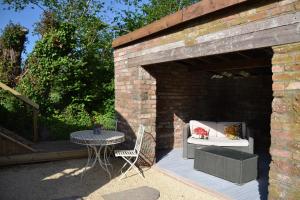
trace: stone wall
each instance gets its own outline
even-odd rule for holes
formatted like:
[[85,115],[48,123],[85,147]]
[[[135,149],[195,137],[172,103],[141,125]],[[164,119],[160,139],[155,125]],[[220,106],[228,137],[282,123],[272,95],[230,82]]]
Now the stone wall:
[[274,97],[272,105],[273,112],[271,119],[271,140],[272,138],[271,150],[272,160],[270,174],[270,184],[269,189],[270,199],[300,199],[300,193],[299,189],[300,181],[300,43],[295,44],[279,46],[274,47],[273,65],[272,69],[273,73],[273,93]]

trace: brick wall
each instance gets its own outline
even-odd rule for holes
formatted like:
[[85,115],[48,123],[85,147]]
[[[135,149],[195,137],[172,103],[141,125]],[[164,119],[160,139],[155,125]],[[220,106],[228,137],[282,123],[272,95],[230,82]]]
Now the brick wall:
[[158,65],[149,69],[156,80],[157,86],[157,112],[156,125],[157,149],[166,149],[182,146],[182,131],[183,125],[192,119],[219,121],[243,121],[247,123],[255,137],[255,145],[256,150],[264,150],[269,148],[270,142],[270,123],[272,92],[272,85],[271,68],[263,69],[264,73],[256,73],[247,78],[233,78],[211,79],[213,74],[205,71],[195,71],[189,66],[175,66],[171,64]]
[[[300,0],[268,0],[266,1],[251,1],[230,11],[219,12],[203,17],[187,26],[178,28],[165,32],[127,46],[118,48],[114,51],[115,61],[115,108],[121,122],[119,128],[126,132],[127,142],[134,138],[139,122],[147,125],[146,129],[161,146],[178,146],[179,130],[184,120],[196,116],[192,113],[186,112],[190,108],[175,104],[177,97],[170,95],[166,95],[167,88],[160,82],[168,78],[156,78],[152,71],[141,66],[168,61],[169,56],[176,60],[202,56],[203,52],[194,53],[204,48],[203,41],[214,42],[215,37],[222,35],[224,30],[235,28],[245,31],[254,31],[243,27],[243,25],[289,14],[293,15],[300,10]],[[299,90],[300,86],[299,77],[299,44],[289,46],[282,46],[274,47],[273,68],[273,94],[271,128],[271,146],[272,162],[270,175],[271,179],[269,188],[270,192],[270,199],[300,199],[299,192],[296,188],[299,184],[300,167],[299,154],[299,136],[300,130],[299,119],[300,102]],[[252,112],[247,103],[238,106],[240,108],[246,110],[251,117],[246,119],[253,124],[260,124],[252,117],[259,113],[264,113],[259,116],[265,120],[269,109],[262,111],[259,106],[255,108],[258,112]],[[195,96],[194,98],[203,103],[199,109],[211,108],[219,103],[215,100],[220,97],[216,94],[212,101]],[[273,45],[258,46],[267,40],[263,39],[255,43],[247,43],[247,40],[257,36],[253,35],[249,37],[243,38],[247,48],[259,48]],[[214,91],[224,84],[234,88],[239,88],[238,81],[224,83],[220,81],[210,85]],[[164,135],[170,135],[172,128],[176,135],[169,144],[157,138],[165,138],[159,133],[165,128]],[[224,39],[227,48],[236,47],[238,51],[239,44],[231,45],[231,39],[236,37],[235,30],[229,30],[226,34],[234,34],[228,38],[228,44]],[[225,110],[219,116],[223,118],[244,118],[236,113],[230,117],[228,113],[235,112]],[[161,110],[166,102],[174,102],[174,107],[165,107],[170,110],[174,110],[172,115]],[[262,26],[256,24],[252,27],[264,28],[271,25],[276,25],[277,22],[289,22],[292,18],[288,20],[279,20],[275,23],[266,23]],[[242,87],[251,92],[250,83],[256,83],[264,85],[263,80],[254,81],[249,79],[249,84]],[[164,115],[169,115],[166,117],[175,119],[175,123],[167,125],[164,121]],[[188,83],[179,84],[175,79],[171,79],[175,82],[173,88],[184,85],[185,88],[190,88]],[[218,48],[212,49],[204,55],[220,53]],[[226,96],[228,105],[239,100]],[[188,103],[191,99],[181,95],[182,101]],[[151,147],[150,154],[155,154],[155,142]],[[217,111],[208,110],[201,118]],[[237,94],[236,90],[229,90],[225,94]],[[248,93],[244,93],[240,96],[242,100],[247,97]],[[213,94],[208,95],[207,88],[203,91],[203,95],[213,96]],[[182,77],[189,72],[182,69]],[[261,104],[268,104],[260,97]],[[256,135],[262,135],[265,133],[257,132]],[[195,89],[199,89],[197,84],[194,84]],[[160,123],[160,130],[155,126]],[[160,90],[163,94],[156,95]],[[288,27],[295,27],[296,23]],[[223,53],[231,50],[225,49]],[[178,91],[184,92],[183,88]],[[164,54],[167,50],[169,54]],[[273,41],[277,42],[276,37]],[[261,89],[257,88],[252,91]]]
[[200,95],[204,86],[204,79],[202,79],[188,69],[188,66],[175,66],[171,64],[167,64],[163,66],[158,65],[149,69],[156,80],[157,88],[157,118],[156,116],[157,149],[178,147],[182,146],[182,129],[183,125],[195,116],[194,109],[202,97]]
[[[145,58],[155,58],[149,54],[154,52],[159,53],[167,50],[174,49],[184,46],[194,46],[202,42],[200,37],[230,28],[269,18],[290,13],[294,13],[300,9],[300,0],[284,0],[280,1],[268,0],[266,1],[259,1],[243,5],[229,12],[219,12],[211,16],[205,17],[192,25],[171,31],[170,33],[152,38],[127,46],[119,48],[114,51],[115,73],[115,94],[116,98],[115,107],[120,119],[122,118],[124,130],[133,134],[140,122],[147,123],[147,129],[154,137],[156,134],[156,129],[155,125],[156,117],[156,100],[155,93],[156,83],[154,78],[146,71],[141,66]],[[130,133],[127,139],[131,139]]]
[[[118,129],[126,133],[126,140],[127,144],[132,146],[139,126],[141,124],[145,125],[145,129],[147,133],[151,134],[154,139],[156,136],[155,128],[156,106],[156,84],[155,80],[144,68],[137,66],[128,66],[125,60],[125,62],[115,64],[115,109],[119,123],[118,124]],[[149,157],[154,156],[155,152],[155,146],[154,144],[153,151],[149,151]]]
[[211,114],[209,118],[215,118],[216,121],[241,121],[246,122],[249,129],[253,135],[255,140],[255,152],[269,150],[270,142],[270,118],[272,110],[271,111],[272,93],[272,84],[271,69],[269,68],[264,70],[263,74],[259,68],[255,74],[255,70],[251,70],[252,75],[250,77],[235,79],[231,78],[215,79],[210,81],[208,85],[209,90],[207,98],[210,102],[207,104]]
[[[156,135],[156,129],[155,125],[156,117],[156,104],[155,89],[156,84],[155,79],[140,65],[146,57],[155,59],[150,55],[153,51],[158,53],[184,46],[194,46],[201,43],[199,37],[226,29],[257,21],[264,19],[289,13],[293,13],[300,9],[300,1],[296,0],[289,0],[275,1],[270,0],[266,1],[259,1],[255,3],[250,3],[237,8],[230,12],[222,12],[206,17],[193,25],[174,30],[167,34],[148,39],[144,41],[114,50],[115,74],[115,94],[116,98],[115,107],[120,119],[123,121],[124,131],[133,133],[137,128],[139,123],[143,122],[148,124],[147,130],[154,136]],[[132,137],[128,136],[128,140]]]
[[299,189],[300,179],[300,43],[299,43],[274,47],[273,65],[272,69],[273,73],[273,85],[274,97],[272,105],[273,111],[271,121],[271,140],[272,138],[271,150],[272,160],[270,174],[270,185],[269,187],[270,199],[300,199],[300,193]]

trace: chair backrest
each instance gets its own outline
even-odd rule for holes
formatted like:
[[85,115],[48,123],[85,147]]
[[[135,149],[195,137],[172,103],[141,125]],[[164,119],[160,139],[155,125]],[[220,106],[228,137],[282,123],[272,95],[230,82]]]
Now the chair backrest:
[[142,125],[140,125],[138,130],[137,137],[134,149],[137,153],[139,153],[141,148],[142,143],[145,130],[145,127]]

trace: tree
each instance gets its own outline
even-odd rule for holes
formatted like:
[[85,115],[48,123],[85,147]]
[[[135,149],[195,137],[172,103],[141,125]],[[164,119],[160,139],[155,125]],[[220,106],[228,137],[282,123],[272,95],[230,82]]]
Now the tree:
[[110,118],[114,118],[114,107],[113,60],[111,43],[112,41],[112,35],[108,25],[103,22],[99,16],[102,11],[102,1],[90,1],[80,0],[72,1],[56,0],[32,1],[19,1],[5,1],[16,9],[21,9],[33,2],[45,11],[41,20],[36,24],[35,31],[42,36],[41,40],[37,42],[32,53],[28,57],[26,64],[26,70],[27,72],[18,85],[17,89],[22,93],[32,99],[40,105],[41,113],[43,117],[42,121],[53,133],[55,138],[67,138],[71,130],[85,129],[91,127],[92,119],[95,118],[104,123]]
[[0,37],[0,80],[6,84],[12,87],[16,86],[17,78],[21,73],[22,69],[21,68],[21,55],[24,49],[24,46],[27,38],[26,37],[28,30],[19,24],[17,24],[9,23],[4,29]]
[[[76,97],[74,101],[84,102],[87,110],[90,112],[95,109],[94,106],[105,105],[113,99],[113,60],[111,44],[112,36],[108,26],[99,18],[99,15],[102,11],[103,5],[103,1],[81,0],[72,1],[60,0],[44,0],[40,1],[24,0],[5,0],[4,2],[6,3],[16,10],[20,10],[32,4],[37,6],[45,11],[43,16],[40,22],[36,24],[36,33],[43,35],[42,41],[37,44],[36,48],[42,50],[49,50],[50,53],[53,49],[49,49],[47,45],[51,45],[49,38],[54,32],[61,23],[68,24],[74,28],[74,37],[76,40],[71,48],[76,51],[76,57],[81,59],[82,63],[84,63],[84,69],[86,73],[82,77],[86,86],[82,91],[80,91],[81,96]],[[38,51],[34,51],[27,62],[27,69],[31,70],[30,75],[34,72],[36,64],[34,63],[39,63],[42,58],[42,55],[37,56]],[[34,92],[24,91],[28,95],[42,104],[44,103],[38,99],[40,95],[39,91]],[[61,50],[55,53],[57,59],[64,56]],[[70,82],[64,84],[75,84],[70,81]],[[45,66],[44,71],[49,70]],[[20,87],[21,90],[27,87]],[[34,82],[37,83],[39,79]]]
[[84,80],[85,75],[87,72],[84,61],[80,57],[78,58],[78,54],[75,49],[76,44],[75,27],[66,23],[62,23],[58,28],[51,31],[44,35],[42,39],[38,41],[33,51],[30,55],[27,61],[28,71],[18,85],[18,89],[34,101],[39,103],[42,114],[46,115],[51,114],[57,110],[62,109],[69,104],[73,97],[83,84],[81,80]]
[[[195,0],[150,0],[148,4],[141,3],[137,0],[114,0],[132,6],[132,10],[119,11],[113,29],[111,25],[104,23],[101,17],[105,13],[103,9],[103,1],[98,0],[76,0],[72,1],[66,0],[3,0],[12,8],[19,10],[23,9],[27,6],[34,5],[44,10],[44,14],[40,22],[36,24],[36,32],[42,36],[40,41],[37,42],[33,51],[29,56],[26,62],[26,73],[16,88],[22,93],[40,104],[41,113],[43,117],[43,122],[58,138],[67,138],[70,131],[90,127],[92,122],[92,118],[104,123],[109,119],[114,117],[114,113],[113,50],[111,46],[114,34],[120,35],[136,29],[195,2]],[[115,27],[117,31],[112,31]]]
[[36,33],[41,35],[42,37],[47,33],[54,29],[58,28],[59,24],[59,23],[56,16],[54,15],[56,14],[50,11],[44,11],[41,19],[40,22],[36,23],[35,26],[35,30],[34,30]]

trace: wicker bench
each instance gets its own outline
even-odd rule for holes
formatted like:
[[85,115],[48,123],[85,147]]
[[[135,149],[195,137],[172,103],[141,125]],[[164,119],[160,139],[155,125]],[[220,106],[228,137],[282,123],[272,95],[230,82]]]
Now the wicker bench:
[[208,146],[203,148],[197,148],[195,151],[194,169],[198,170],[232,182],[239,184],[243,184],[252,180],[256,179],[257,175],[257,155],[230,149],[220,147],[216,146]]

